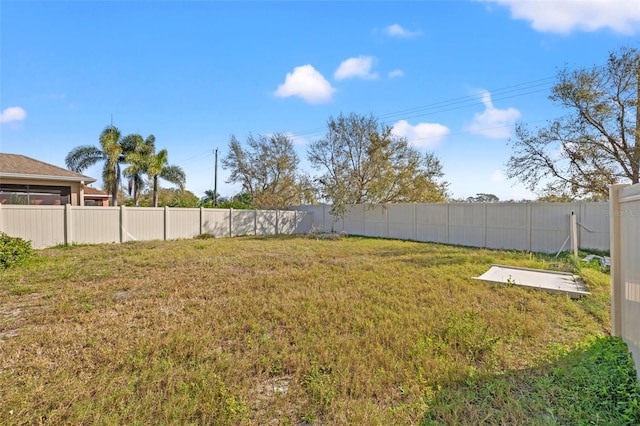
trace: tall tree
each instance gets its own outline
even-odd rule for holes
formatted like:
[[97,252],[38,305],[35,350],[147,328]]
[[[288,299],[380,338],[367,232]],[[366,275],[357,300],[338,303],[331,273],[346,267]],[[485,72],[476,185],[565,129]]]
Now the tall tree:
[[255,137],[251,135],[247,138],[246,147],[242,146],[233,134],[229,143],[229,151],[222,161],[223,167],[231,171],[228,183],[241,183],[244,192],[250,195],[253,205],[259,208],[286,208],[293,204],[302,202],[305,194],[304,179],[298,172],[299,158],[295,152],[292,140],[284,134],[274,134],[269,136],[261,135]]
[[391,202],[442,202],[446,200],[448,184],[440,179],[444,176],[439,159],[432,153],[421,154],[417,149],[410,146],[405,138],[397,137],[389,126],[381,125],[374,116],[364,116],[352,113],[346,116],[342,114],[336,118],[331,117],[328,121],[328,130],[324,138],[311,144],[308,151],[308,159],[314,168],[322,172],[317,178],[323,198],[331,203],[334,214],[338,216],[345,214],[348,204],[375,204]]
[[84,145],[73,148],[66,156],[65,161],[68,169],[80,173],[89,167],[101,161],[104,162],[102,173],[102,179],[106,190],[111,193],[112,205],[117,206],[118,191],[121,179],[121,171],[120,164],[124,162],[123,147],[121,143],[121,133],[115,126],[111,125],[105,128],[100,135],[99,140],[99,147],[91,145]]
[[552,90],[550,100],[571,111],[567,116],[552,121],[545,127],[532,131],[521,123],[516,126],[515,138],[511,141],[514,151],[507,164],[507,177],[521,181],[532,190],[541,192],[546,195],[567,196],[578,198],[606,199],[608,195],[608,185],[615,183],[639,183],[640,176],[640,52],[635,48],[624,47],[609,54],[608,61],[604,65],[575,70],[562,69],[558,74],[558,81]]
[[178,166],[168,164],[168,153],[165,148],[157,153],[150,154],[147,162],[145,172],[152,182],[153,194],[153,203],[154,207],[158,207],[158,193],[159,185],[158,186],[159,177],[178,186],[181,191],[184,191],[184,186],[186,182],[186,176],[183,170]]
[[133,197],[134,206],[138,206],[138,201],[145,184],[144,175],[146,171],[147,164],[151,155],[155,152],[155,136],[149,135],[145,141],[139,134],[132,134],[125,137],[122,141],[123,151],[126,155],[124,160],[128,165],[122,172],[123,176],[128,178],[128,189],[129,195]]
[[468,202],[477,203],[495,203],[500,201],[498,197],[494,194],[488,193],[477,193],[475,197],[469,197],[465,200]]
[[[178,188],[165,188],[159,187],[157,193],[157,207],[174,207],[191,208],[200,207],[198,204],[198,197],[193,193],[187,189],[182,190]],[[150,206],[153,205],[153,191],[149,189],[145,191],[141,196],[140,203],[142,205]]]

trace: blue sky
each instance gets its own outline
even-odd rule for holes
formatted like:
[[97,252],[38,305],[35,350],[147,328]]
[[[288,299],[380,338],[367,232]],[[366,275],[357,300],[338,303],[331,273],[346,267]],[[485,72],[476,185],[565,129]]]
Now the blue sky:
[[[503,167],[510,155],[508,141],[517,120],[535,127],[565,113],[547,99],[559,67],[586,67],[605,62],[609,51],[624,45],[639,48],[640,1],[595,0],[531,1],[350,1],[264,1],[260,2],[184,1],[1,1],[0,6],[0,152],[26,155],[63,167],[66,154],[77,145],[98,144],[98,135],[112,121],[125,134],[155,135],[157,149],[167,148],[170,163],[183,167],[187,175],[187,188],[199,196],[213,187],[215,147],[223,157],[232,133],[242,142],[250,134],[289,133],[294,140],[302,168],[313,174],[306,160],[306,144],[323,136],[328,118],[343,113],[374,114],[421,150],[432,150],[441,161],[454,198],[465,198],[482,192],[494,194],[504,200],[536,197],[517,182],[505,180]],[[240,186],[225,183],[229,173],[219,166],[218,191],[227,197],[240,191]],[[84,173],[99,179],[101,169],[95,166]]]

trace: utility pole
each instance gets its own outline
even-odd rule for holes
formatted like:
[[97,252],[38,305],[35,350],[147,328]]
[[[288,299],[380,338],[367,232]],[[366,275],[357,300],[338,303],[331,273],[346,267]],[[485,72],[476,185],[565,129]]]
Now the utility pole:
[[214,182],[214,207],[218,206],[217,205],[217,183],[218,163],[218,148],[216,148],[215,151],[215,163]]

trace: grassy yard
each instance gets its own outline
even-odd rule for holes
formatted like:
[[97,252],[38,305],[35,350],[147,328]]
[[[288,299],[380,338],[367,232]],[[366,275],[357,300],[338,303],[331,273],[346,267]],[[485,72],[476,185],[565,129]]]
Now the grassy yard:
[[579,269],[593,296],[579,300],[509,285],[494,285],[472,280],[494,263],[537,268],[573,270],[568,262],[523,253],[453,247],[443,245],[359,238],[327,239],[282,236],[128,243],[120,245],[78,246],[42,250],[27,265],[0,271],[0,424],[368,424],[606,424],[623,424],[640,422],[639,392],[624,344],[609,337],[609,276],[593,266]]

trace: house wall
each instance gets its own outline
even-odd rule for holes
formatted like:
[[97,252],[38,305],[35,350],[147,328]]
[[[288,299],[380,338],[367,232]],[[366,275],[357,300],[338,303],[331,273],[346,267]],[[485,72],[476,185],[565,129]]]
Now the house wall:
[[62,186],[70,188],[70,198],[71,204],[75,206],[80,205],[80,190],[81,186],[80,182],[76,181],[47,180],[33,179],[4,178],[3,178],[0,181],[4,184],[34,185],[51,186]]

